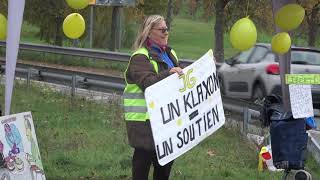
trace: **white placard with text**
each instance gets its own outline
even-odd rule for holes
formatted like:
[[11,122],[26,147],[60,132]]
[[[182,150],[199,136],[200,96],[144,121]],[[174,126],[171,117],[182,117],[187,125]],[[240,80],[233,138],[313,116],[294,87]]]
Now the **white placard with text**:
[[145,91],[145,96],[148,108],[157,157],[160,165],[164,165],[180,156],[195,146],[207,137],[224,125],[225,119],[218,78],[212,50],[209,50],[207,53],[194,63],[183,69],[184,75],[180,76],[174,74],[155,84],[149,87]]

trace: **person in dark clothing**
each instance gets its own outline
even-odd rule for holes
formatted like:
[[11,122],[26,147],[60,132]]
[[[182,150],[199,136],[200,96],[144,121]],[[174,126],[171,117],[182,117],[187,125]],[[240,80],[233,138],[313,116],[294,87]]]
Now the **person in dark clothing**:
[[124,75],[125,77],[126,85],[123,96],[124,114],[126,122],[129,144],[134,148],[134,152],[132,162],[132,172],[133,180],[147,180],[151,164],[153,165],[154,169],[153,180],[165,180],[169,179],[171,169],[173,161],[163,166],[159,165],[156,154],[154,144],[149,117],[147,111],[147,107],[144,96],[144,92],[146,88],[174,73],[183,74],[181,66],[179,65],[177,56],[173,49],[168,46],[168,39],[169,33],[164,18],[159,15],[151,15],[145,19],[139,31],[133,47],[135,51],[132,55]]

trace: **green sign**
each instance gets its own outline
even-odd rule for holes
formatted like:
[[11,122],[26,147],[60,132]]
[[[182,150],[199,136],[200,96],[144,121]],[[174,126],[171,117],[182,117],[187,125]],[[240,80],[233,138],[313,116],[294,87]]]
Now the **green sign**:
[[320,74],[286,74],[285,76],[286,84],[299,84],[303,85],[312,84],[320,84]]

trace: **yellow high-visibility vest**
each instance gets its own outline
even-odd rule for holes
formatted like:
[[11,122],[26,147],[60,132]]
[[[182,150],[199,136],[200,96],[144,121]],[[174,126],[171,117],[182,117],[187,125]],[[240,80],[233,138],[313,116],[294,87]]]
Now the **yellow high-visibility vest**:
[[[127,82],[126,75],[130,62],[129,62],[128,66],[124,74],[126,85],[123,95],[123,103],[124,107],[125,119],[127,121],[141,121],[143,122],[149,119],[149,115],[147,112],[147,107],[144,95],[144,92],[140,89],[138,85],[134,84],[130,84]],[[153,66],[157,74],[158,72],[158,66],[157,62],[150,57],[148,51],[145,47],[138,49],[137,51],[132,54],[131,59],[134,55],[138,54],[142,54],[148,57],[148,58],[150,62]],[[172,49],[171,51],[171,52],[177,60],[177,58],[176,54]]]

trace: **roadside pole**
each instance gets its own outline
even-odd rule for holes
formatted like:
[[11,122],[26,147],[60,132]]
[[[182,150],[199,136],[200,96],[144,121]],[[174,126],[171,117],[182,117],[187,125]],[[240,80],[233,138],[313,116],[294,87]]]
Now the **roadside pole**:
[[89,27],[89,48],[92,48],[93,46],[93,34],[94,18],[94,7],[96,4],[96,0],[89,0],[90,12]]
[[122,37],[121,38],[123,26],[122,20],[123,14],[123,7],[121,6],[115,6],[113,7],[112,18],[111,34],[112,44],[112,51],[119,51],[121,47],[121,43]]
[[[291,56],[291,50],[288,51],[288,52],[283,55],[276,55],[279,61],[280,76],[281,82],[281,86],[282,98],[285,111],[291,111],[290,101],[289,88],[287,84],[285,82],[285,74],[290,74]],[[273,17],[275,17],[275,15],[278,9],[279,9],[284,5],[290,3],[295,3],[295,0],[272,0],[272,5]],[[274,23],[275,33],[281,32],[281,31]]]
[[93,21],[94,17],[93,19],[94,15],[94,5],[90,5],[90,18],[89,33],[89,48],[92,48],[93,46],[93,23],[94,25]]

